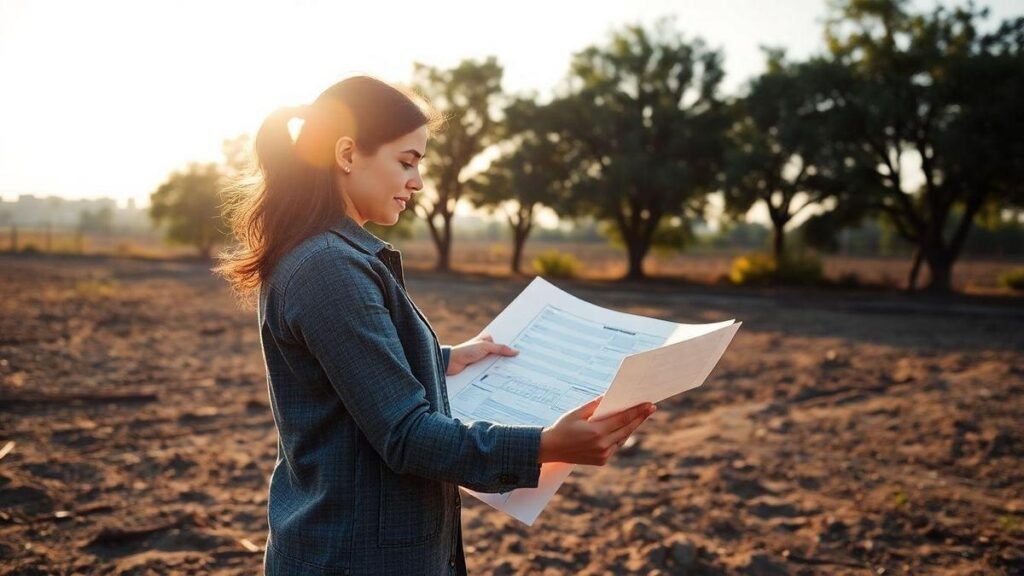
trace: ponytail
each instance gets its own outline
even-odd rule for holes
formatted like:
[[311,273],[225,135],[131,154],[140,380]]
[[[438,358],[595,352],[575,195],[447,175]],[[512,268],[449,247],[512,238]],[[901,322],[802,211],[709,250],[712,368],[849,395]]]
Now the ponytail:
[[[367,77],[352,77],[330,87],[310,106],[280,108],[269,114],[260,127],[253,145],[254,166],[249,176],[227,189],[226,207],[237,246],[222,253],[216,272],[226,278],[243,301],[250,302],[262,282],[268,278],[281,258],[307,238],[329,228],[346,214],[345,198],[337,185],[337,165],[334,159],[334,145],[341,136],[351,136],[362,153],[372,154],[382,144],[425,125],[432,126],[437,123],[436,114],[424,109],[409,95],[381,81]],[[296,118],[304,120],[298,136],[294,141],[288,126]]]
[[297,158],[289,127],[292,120],[296,118],[300,118],[303,112],[303,107],[282,107],[269,114],[262,124],[255,139],[253,151],[259,168],[267,182],[267,186],[274,186],[288,181],[297,176],[302,176],[302,171],[298,165]]

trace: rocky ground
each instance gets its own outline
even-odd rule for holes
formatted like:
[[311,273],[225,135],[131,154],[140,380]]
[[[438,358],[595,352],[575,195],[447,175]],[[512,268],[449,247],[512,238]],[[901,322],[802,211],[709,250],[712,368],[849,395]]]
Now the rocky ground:
[[[1009,299],[921,301],[886,293],[776,292],[658,283],[558,283],[598,305],[686,323],[740,318],[745,324],[705,386],[666,402],[607,467],[579,467],[532,528],[527,527],[466,496],[463,523],[471,574],[922,574],[1024,574],[1024,307]],[[0,256],[0,574],[252,574],[259,570],[266,533],[266,482],[276,454],[276,438],[267,398],[254,313],[236,307],[225,285],[196,263]],[[471,338],[526,285],[526,281],[410,272],[410,291],[444,342]]]

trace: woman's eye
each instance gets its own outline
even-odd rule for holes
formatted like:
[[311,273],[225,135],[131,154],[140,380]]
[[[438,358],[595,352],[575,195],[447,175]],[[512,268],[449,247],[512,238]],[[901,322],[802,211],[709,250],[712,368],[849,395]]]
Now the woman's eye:
[[411,169],[413,166],[411,163],[400,161],[401,165],[407,169]]

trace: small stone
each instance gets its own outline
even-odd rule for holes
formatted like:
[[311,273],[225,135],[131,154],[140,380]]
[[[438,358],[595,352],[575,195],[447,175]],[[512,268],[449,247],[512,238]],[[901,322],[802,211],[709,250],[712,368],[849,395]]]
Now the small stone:
[[643,540],[651,540],[654,534],[653,530],[649,523],[641,519],[630,519],[624,526],[624,533],[627,539],[636,541]]
[[666,547],[669,553],[669,557],[676,568],[682,570],[686,570],[692,566],[697,556],[697,546],[685,538],[678,537],[666,543]]
[[820,533],[819,538],[823,541],[829,541],[831,542],[843,540],[847,538],[849,528],[846,523],[840,520],[829,517],[826,521],[823,531]]
[[649,566],[660,567],[665,566],[668,552],[663,546],[653,545],[647,550],[646,559]]
[[773,556],[765,552],[754,552],[750,557],[746,564],[742,567],[742,573],[749,576],[785,576],[790,573],[785,563]]
[[796,517],[801,515],[799,508],[788,502],[779,498],[765,496],[760,498],[749,506],[750,513],[761,518],[786,517],[791,518]]
[[895,383],[906,383],[915,380],[915,373],[914,368],[906,358],[904,358],[897,361],[896,365],[890,374],[891,381]]
[[1004,456],[1011,456],[1019,454],[1021,451],[1017,449],[1015,438],[1005,430],[1001,430],[992,435],[986,455],[987,457],[992,458]]
[[522,544],[519,540],[513,540],[508,544],[507,551],[516,554],[520,554],[524,552],[524,548]]
[[509,560],[504,560],[495,567],[492,573],[498,576],[509,576],[515,573],[515,567],[513,563]]

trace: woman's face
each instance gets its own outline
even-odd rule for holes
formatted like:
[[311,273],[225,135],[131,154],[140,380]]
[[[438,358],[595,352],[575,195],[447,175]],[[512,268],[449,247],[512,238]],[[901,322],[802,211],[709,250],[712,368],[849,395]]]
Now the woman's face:
[[394,225],[414,192],[420,191],[423,184],[419,171],[419,163],[424,154],[428,135],[426,125],[380,146],[373,155],[362,154],[350,139],[346,137],[339,140],[336,146],[336,160],[341,168],[340,176],[342,190],[346,197],[349,215],[362,226],[368,221],[387,226]]

